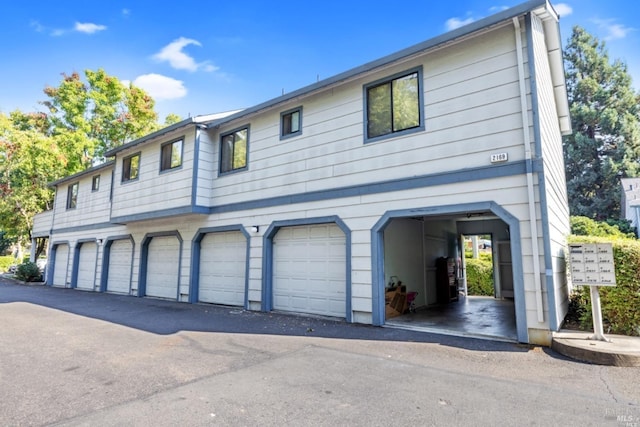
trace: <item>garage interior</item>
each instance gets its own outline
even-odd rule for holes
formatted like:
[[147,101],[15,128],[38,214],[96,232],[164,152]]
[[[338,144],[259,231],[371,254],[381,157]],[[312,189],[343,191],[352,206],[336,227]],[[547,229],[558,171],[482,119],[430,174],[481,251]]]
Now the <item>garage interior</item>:
[[[512,341],[517,341],[509,226],[490,211],[453,215],[395,218],[390,221],[384,230],[385,316],[385,326],[465,336]],[[490,254],[487,258],[491,260],[493,281],[493,296],[468,295],[466,265],[464,248],[471,249],[470,236],[483,236],[484,251]]]

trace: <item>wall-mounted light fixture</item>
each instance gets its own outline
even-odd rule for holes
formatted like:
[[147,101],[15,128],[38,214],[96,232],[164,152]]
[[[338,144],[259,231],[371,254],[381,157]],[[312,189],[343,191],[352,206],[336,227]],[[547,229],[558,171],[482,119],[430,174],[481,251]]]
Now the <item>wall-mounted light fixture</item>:
[[251,231],[255,233],[258,233],[259,231],[259,226],[257,225],[255,225],[251,227]]
[[103,239],[97,239],[96,241],[98,245],[102,245],[103,241]]

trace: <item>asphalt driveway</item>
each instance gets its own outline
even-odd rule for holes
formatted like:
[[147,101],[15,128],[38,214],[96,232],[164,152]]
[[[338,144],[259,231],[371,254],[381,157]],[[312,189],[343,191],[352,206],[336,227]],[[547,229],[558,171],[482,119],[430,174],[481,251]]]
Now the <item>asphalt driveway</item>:
[[324,319],[245,311],[233,308],[199,305],[36,286],[18,285],[0,278],[0,425],[137,425],[141,426],[242,425],[518,425],[640,425],[640,369],[596,366],[570,361],[545,348],[343,323]]

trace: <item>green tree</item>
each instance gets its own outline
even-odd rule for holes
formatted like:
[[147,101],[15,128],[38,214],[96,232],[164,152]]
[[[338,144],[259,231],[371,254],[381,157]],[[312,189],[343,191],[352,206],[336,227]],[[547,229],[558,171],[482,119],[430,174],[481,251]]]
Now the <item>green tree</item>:
[[52,138],[41,131],[46,126],[40,114],[27,115],[17,111],[8,116],[0,113],[0,225],[8,237],[16,239],[18,245],[23,246],[30,239],[33,220],[33,216],[37,213],[52,208],[53,191],[48,187],[48,183],[62,176],[67,163],[65,157]]
[[638,176],[640,156],[639,97],[631,87],[631,79],[625,63],[619,60],[610,62],[605,44],[580,27],[575,26],[564,52],[567,87],[574,133],[563,140],[569,203],[572,215],[583,216],[599,220],[610,218],[619,218],[621,213],[620,201],[621,197],[620,178]]
[[158,117],[154,109],[155,102],[145,91],[130,84],[126,87],[115,77],[107,75],[103,69],[95,71],[85,70],[86,83],[81,80],[81,75],[75,72],[69,75],[63,73],[63,78],[58,87],[46,87],[44,92],[50,99],[42,103],[48,108],[51,133],[56,140],[57,144],[66,155],[68,160],[68,171],[72,173],[86,168],[103,160],[105,152],[136,138],[143,136],[160,128],[157,122]]

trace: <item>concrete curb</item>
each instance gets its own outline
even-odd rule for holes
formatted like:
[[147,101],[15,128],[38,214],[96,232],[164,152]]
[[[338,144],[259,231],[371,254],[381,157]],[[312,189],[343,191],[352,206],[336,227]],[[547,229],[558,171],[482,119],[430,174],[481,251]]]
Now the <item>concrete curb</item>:
[[636,337],[617,335],[605,335],[611,342],[592,340],[588,338],[593,334],[589,332],[562,330],[560,332],[554,333],[551,348],[560,354],[579,361],[602,365],[624,367],[640,367],[640,337]]

